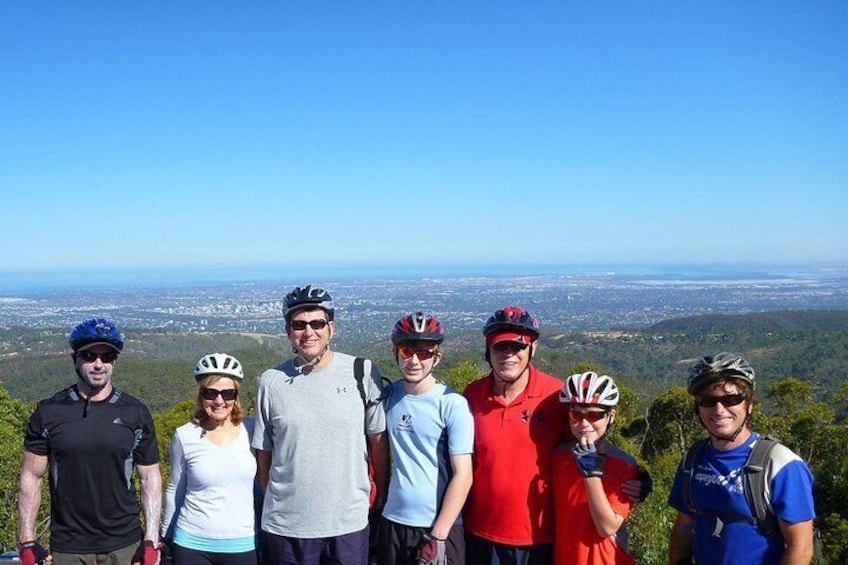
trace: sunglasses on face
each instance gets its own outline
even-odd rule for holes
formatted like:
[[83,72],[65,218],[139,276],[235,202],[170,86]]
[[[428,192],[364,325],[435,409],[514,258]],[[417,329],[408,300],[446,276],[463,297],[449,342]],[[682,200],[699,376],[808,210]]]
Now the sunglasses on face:
[[98,353],[91,350],[78,351],[76,355],[86,363],[93,362],[97,359],[100,358],[103,363],[110,364],[115,362],[118,357],[118,351],[109,351]]
[[239,392],[235,389],[225,389],[201,388],[201,397],[206,400],[215,400],[220,395],[224,401],[233,401],[237,396]]
[[523,343],[511,341],[505,341],[494,344],[492,347],[493,350],[499,353],[508,353],[514,355],[526,349],[528,345]]
[[323,330],[327,326],[329,322],[325,319],[317,319],[315,320],[306,321],[300,320],[295,320],[291,321],[291,328],[296,331],[301,331],[305,330],[308,326],[317,331]]
[[437,354],[437,350],[429,348],[417,348],[408,344],[400,344],[398,347],[398,351],[402,357],[408,359],[415,355],[418,357],[419,361],[425,361],[433,357]]
[[720,402],[725,407],[729,407],[736,406],[745,401],[749,396],[745,393],[739,393],[735,394],[732,394],[720,396],[698,395],[695,396],[695,401],[698,406],[709,408],[715,407]]
[[609,412],[604,410],[600,411],[594,411],[580,412],[572,410],[568,410],[568,416],[570,421],[575,424],[580,424],[584,419],[593,424],[607,417]]

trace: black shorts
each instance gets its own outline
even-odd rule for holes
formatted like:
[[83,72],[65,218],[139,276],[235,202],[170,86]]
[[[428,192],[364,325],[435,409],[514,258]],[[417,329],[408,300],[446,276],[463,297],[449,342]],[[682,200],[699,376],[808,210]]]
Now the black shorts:
[[276,535],[264,531],[263,565],[312,565],[328,563],[344,565],[367,565],[368,561],[369,539],[369,530],[367,526],[362,530],[344,535],[322,538],[295,538]]
[[185,548],[173,543],[171,547],[172,554],[171,554],[173,565],[257,565],[257,556],[256,551],[252,551],[239,553],[228,553],[212,552]]
[[[422,527],[406,526],[381,517],[379,522],[377,535],[378,543],[378,561],[380,565],[417,565],[416,554],[423,535],[430,532],[430,527]],[[446,540],[446,557],[449,565],[465,565],[465,544],[463,526],[456,523],[451,529]]]
[[476,565],[551,565],[553,561],[553,543],[524,546],[510,546],[490,541],[480,537],[468,534],[466,538],[467,544],[467,562]]

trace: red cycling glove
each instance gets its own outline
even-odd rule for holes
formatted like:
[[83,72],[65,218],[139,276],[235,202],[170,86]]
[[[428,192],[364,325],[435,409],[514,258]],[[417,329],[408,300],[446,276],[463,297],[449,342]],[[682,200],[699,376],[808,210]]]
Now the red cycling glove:
[[35,540],[20,543],[18,547],[21,565],[38,565],[44,562],[44,560],[49,554],[48,550],[36,541]]

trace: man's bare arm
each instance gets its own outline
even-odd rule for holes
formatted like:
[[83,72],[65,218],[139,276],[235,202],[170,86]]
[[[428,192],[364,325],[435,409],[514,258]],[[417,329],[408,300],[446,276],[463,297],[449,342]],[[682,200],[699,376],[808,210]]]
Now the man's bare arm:
[[152,465],[137,465],[136,469],[139,475],[141,487],[141,500],[142,510],[145,520],[145,532],[144,539],[151,541],[158,546],[159,538],[159,529],[161,516],[162,502],[162,479],[158,463]]
[[778,524],[786,546],[784,554],[780,562],[783,565],[806,565],[810,563],[813,557],[814,551],[813,538],[814,534],[813,521],[810,520],[790,525],[782,520],[778,520]]
[[24,451],[24,460],[20,478],[20,485],[18,505],[19,519],[19,542],[31,541],[36,539],[36,522],[41,500],[42,483],[48,467],[48,457]]

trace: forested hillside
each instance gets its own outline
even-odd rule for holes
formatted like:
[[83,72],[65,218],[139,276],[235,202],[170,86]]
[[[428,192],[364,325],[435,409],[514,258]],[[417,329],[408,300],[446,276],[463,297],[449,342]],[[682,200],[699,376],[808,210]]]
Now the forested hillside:
[[[756,367],[762,383],[793,376],[810,383],[819,397],[837,389],[848,377],[848,311],[791,311],[735,315],[719,315],[669,320],[641,330],[563,333],[543,327],[542,346],[535,362],[557,376],[565,376],[575,363],[589,362],[620,378],[638,392],[642,406],[662,391],[683,382],[687,365],[698,356],[728,349],[746,355]],[[191,392],[193,363],[202,355],[213,351],[228,351],[242,360],[246,370],[246,385],[251,393],[260,372],[290,356],[290,346],[278,337],[255,334],[138,332],[129,330],[126,350],[116,369],[116,380],[122,388],[145,399],[154,410],[168,408]],[[46,396],[74,380],[64,330],[49,331],[14,328],[0,330],[0,380],[13,397],[30,402]],[[486,368],[483,358],[482,339],[479,333],[451,335],[449,330],[442,371],[463,363],[473,363],[481,374]],[[397,375],[388,339],[374,343],[338,343],[337,348],[373,359],[388,377]]]
[[[633,547],[640,563],[664,563],[665,547],[674,514],[665,504],[675,468],[685,447],[705,434],[693,416],[691,400],[683,388],[687,366],[700,355],[731,349],[748,357],[757,369],[760,396],[764,401],[755,411],[754,428],[777,436],[808,461],[816,477],[815,496],[828,563],[848,563],[848,517],[842,507],[848,496],[848,435],[848,312],[776,312],[735,316],[710,316],[667,321],[643,330],[588,333],[562,333],[545,329],[536,364],[559,377],[588,368],[612,374],[624,388],[618,423],[611,436],[621,447],[639,457],[655,478],[655,493],[635,511],[630,521]],[[195,385],[191,370],[199,356],[212,351],[229,351],[245,364],[247,394],[251,398],[259,372],[292,355],[288,343],[274,336],[227,334],[185,334],[129,331],[127,348],[116,368],[115,378],[117,385],[147,402],[155,414],[165,475],[168,471],[167,446],[174,428],[187,420]],[[50,394],[75,380],[63,331],[0,330],[0,462],[0,550],[13,547],[16,516],[14,506],[23,427],[33,401]],[[486,371],[480,334],[450,336],[437,374],[460,390]],[[341,349],[372,357],[387,376],[396,375],[388,340],[379,343],[347,344]]]

